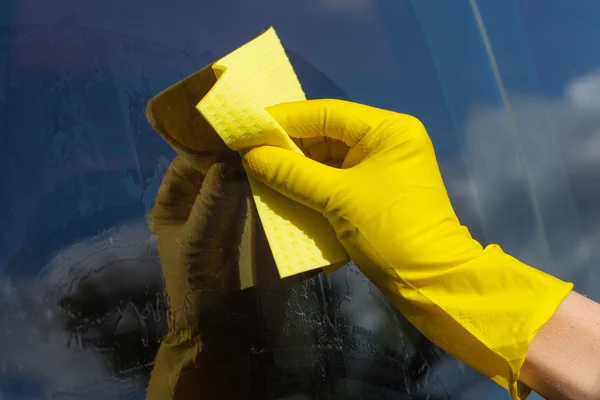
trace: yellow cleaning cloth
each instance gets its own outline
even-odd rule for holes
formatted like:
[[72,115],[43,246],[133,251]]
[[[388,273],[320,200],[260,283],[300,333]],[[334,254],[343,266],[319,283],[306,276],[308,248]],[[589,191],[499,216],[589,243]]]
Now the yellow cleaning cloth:
[[[255,39],[211,65],[217,81],[205,97],[198,103],[197,109],[230,149],[238,151],[257,145],[271,145],[286,148],[303,154],[277,122],[271,117],[266,108],[279,103],[306,100],[305,95],[274,29],[270,28]],[[249,178],[250,184],[260,219],[264,228],[268,242],[281,277],[286,277],[318,268],[343,265],[349,258],[328,221],[320,214],[281,195],[256,180]]]

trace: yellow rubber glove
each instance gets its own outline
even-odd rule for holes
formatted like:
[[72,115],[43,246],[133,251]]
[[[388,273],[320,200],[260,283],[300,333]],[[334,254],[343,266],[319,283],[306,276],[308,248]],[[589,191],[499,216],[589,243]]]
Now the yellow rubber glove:
[[[506,254],[495,244],[483,249],[456,217],[444,186],[431,141],[423,125],[415,117],[338,100],[316,100],[283,104],[267,109],[291,137],[305,142],[323,143],[307,155],[318,161],[284,149],[267,146],[256,147],[245,152],[242,158],[247,172],[279,192],[322,213],[332,224],[340,241],[362,272],[376,284],[413,325],[434,343],[509,390],[514,399],[525,398],[530,390],[517,382],[530,342],[543,324],[547,322],[573,286],[526,265]],[[340,169],[318,162],[325,159],[337,160]]]
[[211,399],[245,399],[247,370],[243,355],[247,350],[242,333],[236,332],[227,322],[226,311],[230,308],[237,281],[236,249],[238,243],[243,200],[249,189],[238,159],[238,167],[218,163],[208,157],[192,163],[179,155],[171,164],[161,184],[151,216],[151,227],[158,239],[158,248],[169,304],[167,337],[161,342],[147,391],[147,400],[182,400],[202,398]]

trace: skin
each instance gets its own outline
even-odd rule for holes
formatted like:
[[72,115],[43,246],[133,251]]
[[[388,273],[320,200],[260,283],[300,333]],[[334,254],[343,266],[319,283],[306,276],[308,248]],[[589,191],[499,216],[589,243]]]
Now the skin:
[[600,304],[593,301],[575,292],[571,292],[563,302],[551,319],[546,323],[535,337],[530,345],[525,363],[521,371],[521,381],[544,397],[550,399],[562,399],[595,400],[600,399]]

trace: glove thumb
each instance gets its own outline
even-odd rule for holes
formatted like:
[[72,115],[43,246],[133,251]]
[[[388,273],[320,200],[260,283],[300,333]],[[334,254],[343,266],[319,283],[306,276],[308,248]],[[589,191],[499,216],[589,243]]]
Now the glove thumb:
[[269,146],[259,146],[242,153],[242,160],[248,175],[262,182],[274,190],[293,200],[324,214],[332,196],[343,181],[343,175],[346,171],[328,166],[287,149]]

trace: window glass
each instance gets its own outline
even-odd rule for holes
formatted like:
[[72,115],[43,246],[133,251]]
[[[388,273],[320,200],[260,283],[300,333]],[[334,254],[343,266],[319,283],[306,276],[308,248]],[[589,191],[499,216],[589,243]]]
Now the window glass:
[[[218,1],[3,0],[0,9],[0,241],[0,399],[143,399],[159,343],[166,333],[164,283],[155,243],[146,223],[160,183],[175,153],[149,125],[144,112],[149,98],[241,45],[274,25],[309,98],[337,97],[414,115],[423,121],[432,139],[451,199],[460,219],[482,243],[498,243],[510,253],[539,268],[575,282],[578,291],[600,301],[600,254],[595,243],[600,236],[600,194],[594,173],[600,166],[600,59],[590,42],[600,36],[600,6],[593,0],[580,0],[576,7],[567,0],[459,0],[222,0]],[[332,274],[307,274],[237,293],[229,311],[240,316],[235,324],[223,320],[223,347],[233,349],[231,359],[248,363],[240,372],[256,399],[508,399],[503,389],[434,346],[415,330],[351,263]]]

